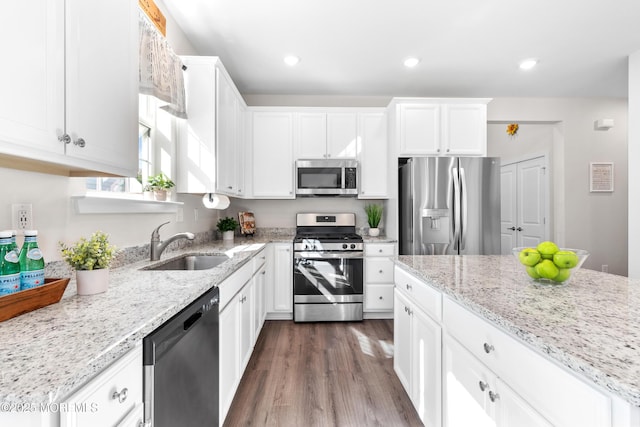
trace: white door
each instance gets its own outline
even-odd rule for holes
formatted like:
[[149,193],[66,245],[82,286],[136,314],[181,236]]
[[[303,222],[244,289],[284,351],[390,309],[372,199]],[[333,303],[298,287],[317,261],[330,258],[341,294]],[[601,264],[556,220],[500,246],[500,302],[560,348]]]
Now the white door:
[[297,114],[298,124],[298,134],[296,150],[296,159],[312,159],[325,158],[327,149],[326,145],[327,131],[327,115],[324,113],[315,113],[307,112]]
[[502,254],[509,254],[513,247],[534,247],[542,241],[549,239],[546,214],[548,203],[548,191],[546,157],[542,156],[527,160],[502,166],[501,171],[501,230]]
[[329,113],[327,116],[327,157],[336,158],[357,158],[357,113]]
[[414,308],[411,314],[412,321],[411,334],[411,369],[412,383],[411,398],[418,413],[425,426],[442,426],[441,407],[441,380],[442,376],[441,367],[441,327],[420,309]]

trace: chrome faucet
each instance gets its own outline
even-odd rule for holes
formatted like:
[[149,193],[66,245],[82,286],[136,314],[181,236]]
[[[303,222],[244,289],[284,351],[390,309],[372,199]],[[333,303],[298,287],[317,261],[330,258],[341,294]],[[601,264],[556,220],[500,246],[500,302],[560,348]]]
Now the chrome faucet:
[[170,222],[165,222],[159,226],[152,232],[150,245],[150,260],[155,261],[159,260],[162,253],[166,248],[169,244],[178,239],[185,238],[189,240],[193,241],[195,237],[193,233],[188,232],[178,233],[163,241],[160,240],[160,235],[159,231],[161,227],[169,223]]

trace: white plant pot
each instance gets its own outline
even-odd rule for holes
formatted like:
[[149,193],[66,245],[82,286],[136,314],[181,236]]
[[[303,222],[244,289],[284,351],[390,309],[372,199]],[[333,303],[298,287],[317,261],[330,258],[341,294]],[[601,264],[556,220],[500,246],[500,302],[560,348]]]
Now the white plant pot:
[[222,234],[224,242],[225,241],[233,241],[234,239],[234,231],[232,230],[228,231],[224,231]]
[[85,270],[77,270],[76,275],[77,295],[91,295],[105,292],[107,290],[109,282],[109,269]]
[[380,229],[378,228],[370,228],[368,233],[370,237],[375,237],[379,236],[380,232]]
[[167,191],[165,190],[154,190],[154,196],[156,201],[166,201],[167,197]]

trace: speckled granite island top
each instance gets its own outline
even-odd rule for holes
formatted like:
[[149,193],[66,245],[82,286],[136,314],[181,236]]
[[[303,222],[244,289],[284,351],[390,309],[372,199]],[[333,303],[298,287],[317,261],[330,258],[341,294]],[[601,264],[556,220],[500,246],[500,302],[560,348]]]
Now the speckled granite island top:
[[636,406],[640,406],[640,281],[585,269],[576,271],[567,285],[558,287],[535,285],[515,258],[510,256],[399,256],[396,261],[397,265],[441,291],[477,314],[529,344],[585,378],[605,388]]
[[[29,403],[56,403],[130,350],[147,335],[207,290],[217,285],[246,263],[272,239],[237,239],[233,247],[225,246],[219,241],[187,248],[162,255],[159,262],[138,261],[110,271],[109,289],[104,294],[78,297],[74,280],[70,282],[60,302],[0,323],[0,402]],[[212,269],[196,271],[145,271],[141,269],[185,253],[226,253],[233,256],[229,260]]]

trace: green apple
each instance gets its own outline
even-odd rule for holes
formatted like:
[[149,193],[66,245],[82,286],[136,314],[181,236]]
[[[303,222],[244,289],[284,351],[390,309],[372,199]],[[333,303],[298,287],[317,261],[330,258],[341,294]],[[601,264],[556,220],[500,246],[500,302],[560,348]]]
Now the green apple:
[[553,261],[559,268],[564,269],[569,269],[575,267],[578,263],[579,259],[575,252],[571,251],[560,250],[553,255]]
[[526,271],[531,278],[536,279],[540,278],[540,276],[541,275],[537,274],[535,266],[527,266],[526,269]]
[[559,250],[558,246],[554,243],[549,241],[545,241],[538,244],[536,248],[541,255],[543,259],[547,259],[551,260],[552,259],[554,254]]
[[535,267],[536,272],[541,278],[552,279],[558,275],[559,271],[558,267],[551,260],[547,259],[543,259],[540,263],[538,263]]
[[563,282],[569,279],[571,272],[569,268],[560,268],[558,273],[553,279],[554,281],[559,282]]
[[522,264],[526,266],[534,266],[540,261],[541,257],[540,253],[536,249],[530,248],[526,248],[521,250],[519,254],[519,259]]

